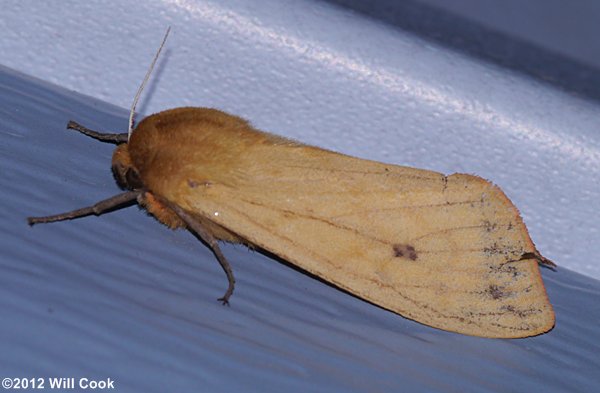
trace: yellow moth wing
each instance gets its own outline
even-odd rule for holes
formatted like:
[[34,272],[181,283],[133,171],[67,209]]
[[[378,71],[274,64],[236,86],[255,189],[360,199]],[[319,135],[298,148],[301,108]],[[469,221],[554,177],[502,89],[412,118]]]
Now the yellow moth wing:
[[488,337],[525,337],[547,332],[554,324],[554,315],[543,285],[537,263],[533,256],[536,251],[516,208],[498,187],[478,177],[467,175],[445,176],[435,172],[368,161],[301,144],[253,129],[243,120],[215,110],[195,108],[181,108],[150,116],[137,127],[129,144],[131,158],[145,185],[151,192],[173,202],[203,220],[209,220],[225,230],[221,238],[231,240],[239,239],[261,247],[318,276],[358,296],[399,314],[430,326],[466,334]]

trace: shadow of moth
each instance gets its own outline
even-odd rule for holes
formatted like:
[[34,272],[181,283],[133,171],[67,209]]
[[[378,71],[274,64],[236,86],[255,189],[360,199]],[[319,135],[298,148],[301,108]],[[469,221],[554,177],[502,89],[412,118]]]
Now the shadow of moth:
[[117,144],[112,160],[112,170],[117,182],[124,192],[89,207],[53,216],[28,218],[30,225],[100,214],[124,205],[137,203],[169,228],[186,228],[202,239],[211,249],[227,275],[228,288],[220,300],[227,304],[234,290],[235,281],[231,267],[219,247],[219,241],[239,243],[266,250],[362,299],[428,326],[469,335],[500,338],[520,338],[545,333],[554,327],[555,319],[537,264],[553,265],[537,251],[515,206],[497,186],[477,176],[462,174],[445,175],[431,171],[364,160],[307,145],[255,129],[244,119],[215,109],[186,107],[168,110],[146,117],[133,130],[133,115],[139,95],[159,54],[160,48],[132,106],[128,134],[102,134],[70,121],[68,127],[96,139]]

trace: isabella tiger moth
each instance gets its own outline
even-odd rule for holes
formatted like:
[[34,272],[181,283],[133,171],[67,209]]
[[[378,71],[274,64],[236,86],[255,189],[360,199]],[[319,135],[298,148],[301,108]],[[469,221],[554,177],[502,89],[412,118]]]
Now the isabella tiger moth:
[[30,224],[50,222],[103,213],[125,204],[136,202],[169,228],[185,228],[196,234],[208,244],[226,273],[230,285],[221,299],[226,304],[233,292],[235,283],[231,267],[219,248],[218,241],[241,243],[269,251],[299,267],[369,302],[426,325],[454,332],[482,337],[517,338],[542,334],[553,328],[555,319],[537,264],[553,264],[537,251],[516,208],[498,187],[479,177],[464,174],[444,175],[436,172],[364,160],[303,144],[255,129],[246,120],[215,109],[186,107],[168,110],[146,117],[128,134],[102,134],[70,121],[68,127],[100,140],[117,144],[112,161],[112,170],[119,185],[126,191],[92,206],[53,216],[27,218]]

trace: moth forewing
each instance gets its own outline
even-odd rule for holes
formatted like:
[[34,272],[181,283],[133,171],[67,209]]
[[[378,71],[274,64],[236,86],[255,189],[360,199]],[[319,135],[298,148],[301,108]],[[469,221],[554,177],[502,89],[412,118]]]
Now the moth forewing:
[[[202,108],[183,108],[162,112],[146,119],[140,125],[129,147],[133,163],[139,170],[143,181],[151,190],[187,210],[199,219],[211,221],[244,241],[268,250],[306,270],[364,299],[424,324],[461,333],[489,337],[524,337],[543,333],[554,326],[554,315],[545,291],[535,256],[539,255],[516,208],[498,187],[476,176],[457,174],[448,177],[435,172],[367,161],[293,142],[282,143],[281,139],[254,129],[244,120],[215,110]],[[163,168],[178,168],[167,176]],[[151,165],[146,157],[153,151]]]

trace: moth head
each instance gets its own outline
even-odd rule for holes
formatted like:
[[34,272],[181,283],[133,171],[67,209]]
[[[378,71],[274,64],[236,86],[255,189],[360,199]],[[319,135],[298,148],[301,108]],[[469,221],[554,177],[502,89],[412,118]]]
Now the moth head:
[[144,188],[139,172],[134,166],[131,160],[128,148],[128,144],[124,143],[117,146],[113,153],[112,162],[112,171],[116,181],[122,189],[137,190]]

